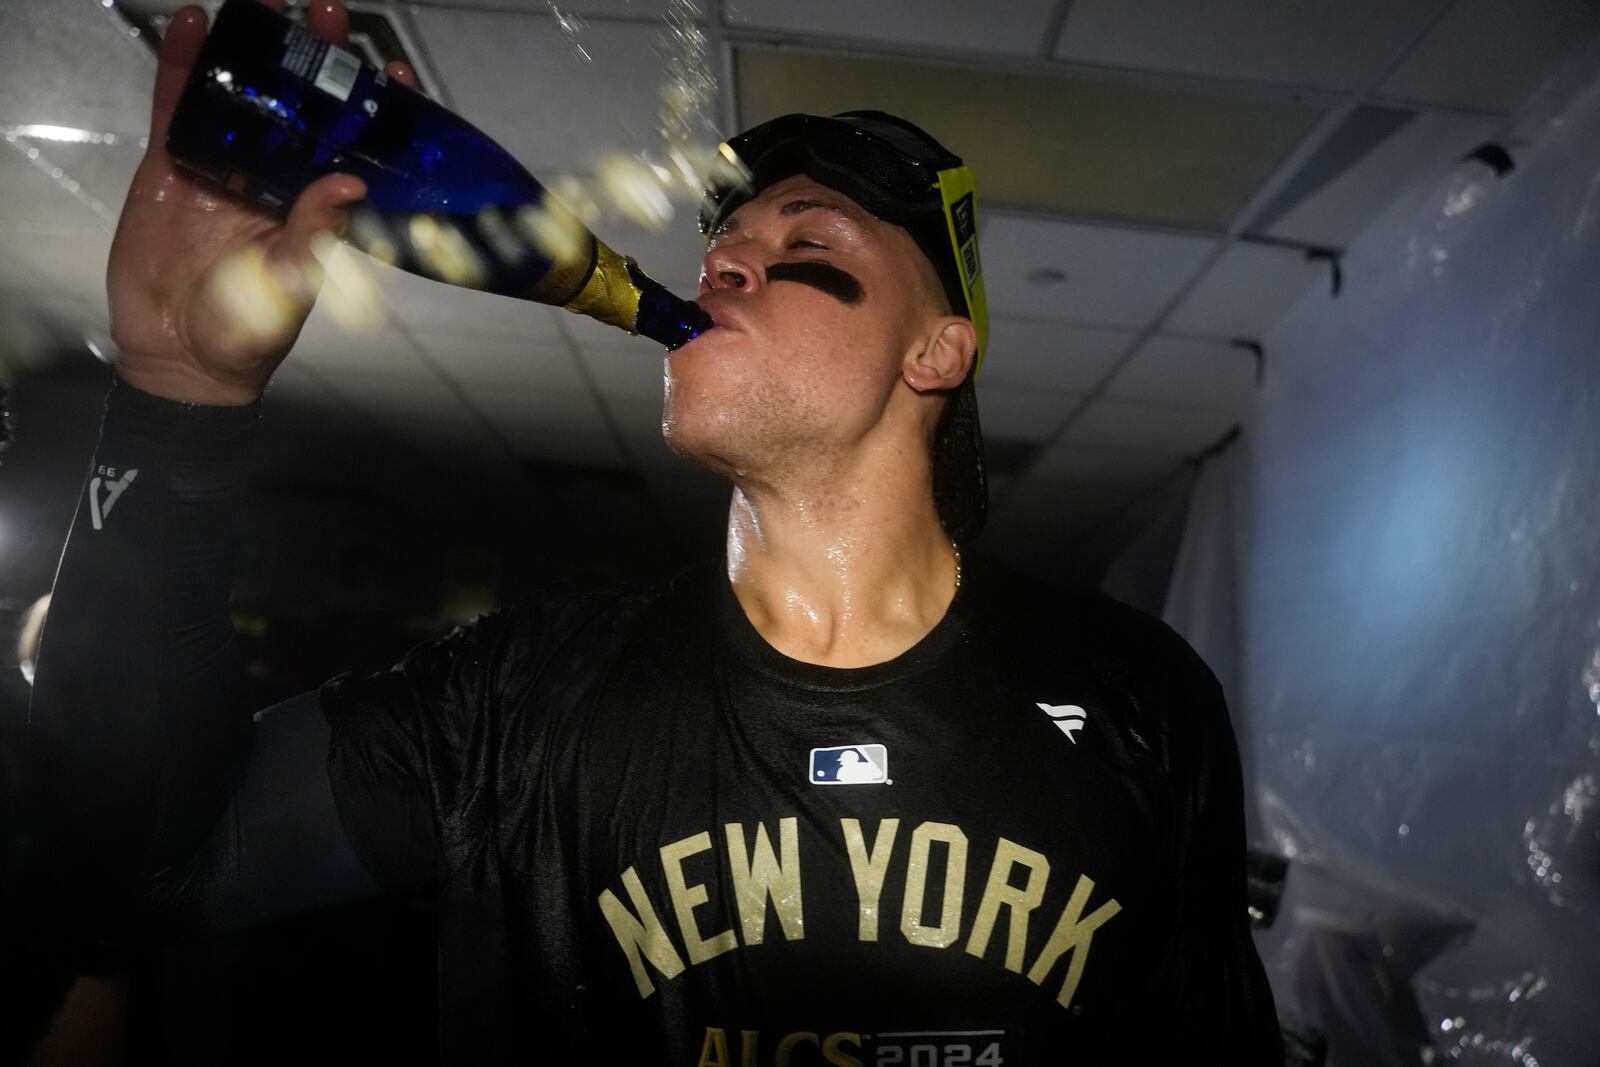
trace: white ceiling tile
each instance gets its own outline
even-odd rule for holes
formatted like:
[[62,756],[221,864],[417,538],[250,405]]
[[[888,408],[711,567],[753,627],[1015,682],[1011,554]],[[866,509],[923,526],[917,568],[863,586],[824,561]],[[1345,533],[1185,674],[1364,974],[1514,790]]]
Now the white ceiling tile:
[[1061,442],[1040,452],[1028,472],[1029,478],[1071,486],[1125,486],[1137,490],[1147,488],[1178,470],[1182,461],[1174,457],[1147,453],[1087,448],[1067,442]]
[[[125,200],[134,176],[145,154],[145,148],[134,138],[104,144],[59,142],[36,138],[19,137],[16,146],[38,150],[38,163],[44,164],[41,172],[98,225],[111,227]],[[63,173],[58,176],[53,173],[57,168]]]
[[738,0],[728,5],[727,22],[733,28],[752,27],[820,37],[858,39],[951,51],[955,50],[1033,56],[1040,51],[1056,0],[1007,0],[1001,16],[990,6],[965,0],[924,0],[916,5],[891,3],[861,3],[857,0],[809,0],[801,5],[785,0]]
[[624,454],[591,394],[582,390],[522,389],[468,389],[468,396],[519,454],[546,462],[585,466],[618,468],[626,465]]
[[269,404],[304,404],[325,405],[337,403],[336,398],[326,387],[322,378],[300,361],[291,357],[279,365],[271,380],[266,394]]
[[22,223],[0,224],[0,288],[42,289],[91,303],[103,298],[111,235],[103,230]]
[[1109,383],[1105,395],[1112,398],[1221,409],[1236,416],[1244,414],[1255,396],[1257,366],[1252,352],[1221,342],[1157,335],[1147,340]]
[[1219,78],[1339,90],[1361,89],[1382,73],[1447,0],[1416,0],[1404,4],[1386,0],[1351,0],[1333,5],[1316,0],[1220,0],[1202,5],[1178,0],[1075,0],[1064,26],[1054,55],[1079,62]]
[[[103,221],[51,176],[47,168],[60,165],[52,160],[46,144],[42,150],[32,142],[20,140],[15,143],[0,141],[0,189],[5,192],[0,198],[0,225],[13,224],[90,229],[103,227]],[[76,178],[63,168],[63,177],[71,181]],[[26,154],[31,149],[37,154],[37,162]]]
[[[1197,270],[1216,245],[1215,239],[1090,225],[1008,213],[990,212],[981,238],[986,294],[994,314],[1138,327],[1146,325]],[[1043,285],[1030,281],[1029,273],[1041,268],[1066,272],[1066,281]]]
[[1173,456],[1192,455],[1205,449],[1222,437],[1239,420],[1233,414],[1218,409],[1170,407],[1101,399],[1093,403],[1071,423],[1062,440],[1073,444],[1117,448]]
[[477,389],[523,389],[580,390],[585,386],[566,343],[561,340],[523,340],[456,331],[417,331],[412,334],[437,369],[455,381]]
[[1308,260],[1302,250],[1244,243],[1231,246],[1186,296],[1164,323],[1166,329],[1225,338],[1262,338],[1310,284],[1327,284],[1329,264]]
[[553,17],[543,15],[417,8],[413,16],[429,47],[433,65],[461,115],[496,139],[536,177],[548,181],[562,173],[586,173],[602,153],[614,152],[630,154],[659,143],[653,131],[659,106],[658,92],[666,82],[665,61],[651,42],[659,27],[621,22],[593,22],[579,35],[590,61],[577,57]]
[[607,400],[631,459],[640,469],[648,473],[659,471],[680,472],[685,469],[701,469],[694,462],[676,454],[666,445],[661,428],[662,407],[659,398],[653,399],[611,393]]
[[380,375],[421,388],[431,388],[437,385],[437,375],[424,363],[409,339],[392,329],[353,330],[342,325],[332,317],[324,304],[319,304],[313,311],[290,356],[291,360],[303,362],[314,372],[335,374],[346,373]]
[[978,389],[980,420],[985,436],[1013,440],[1040,441],[1052,434],[1081,402],[1081,396],[1035,389],[1031,390],[990,386],[986,383]]
[[46,124],[137,136],[147,131],[155,68],[155,56],[144,43],[129,37],[120,19],[95,2],[7,3],[0,5],[0,98],[6,123]]
[[1129,330],[1077,326],[1060,322],[1002,317],[990,319],[990,336],[981,375],[982,384],[1029,388],[1035,387],[1073,392],[1089,392],[1131,344],[1137,332]]
[[1600,34],[1600,4],[1564,0],[1460,0],[1380,89],[1383,96],[1514,113],[1533,89],[1569,55]]
[[437,381],[401,379],[386,373],[362,369],[314,367],[308,368],[324,382],[333,395],[365,410],[420,419],[437,418],[446,420],[472,418],[472,414],[446,385]]
[[[84,301],[65,299],[38,290],[22,291],[0,289],[0,365],[14,360],[29,368],[43,368],[61,357],[64,348],[76,349],[80,354],[86,347],[82,340],[91,322],[103,322],[104,314],[96,316],[93,306]],[[98,341],[103,352],[109,352],[109,341]],[[11,363],[9,369],[15,373],[23,368]],[[99,335],[103,340],[106,331],[98,330]]]
[[1502,124],[1499,120],[1440,114],[1418,114],[1374,149],[1327,184],[1277,219],[1269,230],[1270,235],[1341,248],[1349,245],[1357,233],[1396,197],[1419,182],[1447,170],[1462,156],[1495,134]]
[[462,387],[467,400],[499,427],[526,432],[548,431],[553,434],[588,428],[605,428],[605,421],[591,394],[581,388],[566,389],[520,386],[470,384]]
[[373,269],[390,313],[401,323],[418,330],[470,332],[477,335],[522,339],[531,342],[559,342],[560,334],[554,323],[552,309],[547,305],[448,284],[385,266],[369,259],[364,259]]
[[692,298],[697,291],[699,274],[705,251],[705,238],[700,234],[692,206],[678,205],[675,217],[661,229],[653,230],[621,218],[605,218],[595,224],[594,229],[600,240],[622,255],[632,257],[646,274],[680,296]]
[[577,357],[582,369],[590,376],[599,390],[608,397],[617,396],[642,401],[659,409],[663,394],[664,374],[663,353],[659,346],[641,339],[633,339],[636,343],[628,343],[629,339],[623,338],[624,346],[585,344],[578,349]]

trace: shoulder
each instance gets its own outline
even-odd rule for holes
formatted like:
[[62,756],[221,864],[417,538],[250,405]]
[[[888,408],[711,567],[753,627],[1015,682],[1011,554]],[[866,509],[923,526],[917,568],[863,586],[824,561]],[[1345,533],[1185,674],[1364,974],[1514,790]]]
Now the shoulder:
[[973,611],[978,625],[1001,641],[1034,654],[1076,654],[1093,658],[1105,671],[1153,682],[1174,677],[1196,681],[1211,679],[1211,672],[1186,640],[1162,620],[1096,590],[1059,587],[1024,574],[1000,562],[979,557]]
[[345,673],[325,685],[326,698],[337,703],[361,694],[402,691],[448,697],[492,696],[516,691],[554,665],[566,670],[594,664],[608,649],[623,644],[642,622],[691,596],[712,564],[698,564],[668,577],[583,588],[565,582],[537,588],[448,632],[418,644],[390,668],[362,678]]
[[973,625],[1007,677],[1030,680],[1041,692],[1050,690],[1049,681],[1071,677],[1078,691],[1096,694],[1119,710],[1117,718],[1135,743],[1171,772],[1190,759],[1188,755],[1232,736],[1222,691],[1211,669],[1180,634],[1160,619],[1095,590],[1057,588],[985,560],[974,588]]

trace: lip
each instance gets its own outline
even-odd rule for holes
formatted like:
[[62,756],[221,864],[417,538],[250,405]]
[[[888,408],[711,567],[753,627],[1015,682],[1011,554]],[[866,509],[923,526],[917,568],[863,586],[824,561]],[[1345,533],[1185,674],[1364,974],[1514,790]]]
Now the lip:
[[718,299],[711,292],[695,298],[695,303],[710,316],[714,324],[711,332],[722,329],[744,332],[746,328],[741,311],[734,307],[733,302],[726,299]]

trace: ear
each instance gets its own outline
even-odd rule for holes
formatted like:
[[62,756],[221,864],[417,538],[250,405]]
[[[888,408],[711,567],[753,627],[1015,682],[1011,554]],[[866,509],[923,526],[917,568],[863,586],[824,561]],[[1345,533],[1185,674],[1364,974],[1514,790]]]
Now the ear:
[[967,318],[958,316],[943,316],[936,319],[903,361],[902,371],[904,379],[911,388],[920,393],[955,389],[965,380],[975,355],[977,339],[973,324]]

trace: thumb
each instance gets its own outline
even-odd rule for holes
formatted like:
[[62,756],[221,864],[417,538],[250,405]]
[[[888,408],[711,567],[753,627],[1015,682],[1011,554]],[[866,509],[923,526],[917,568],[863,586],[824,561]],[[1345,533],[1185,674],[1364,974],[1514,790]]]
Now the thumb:
[[338,233],[345,225],[350,207],[365,197],[366,187],[360,179],[348,174],[332,174],[319,179],[306,187],[295,201],[286,220],[267,250],[268,261],[276,268],[291,271],[304,271],[312,258],[312,248],[319,235],[331,232]]

